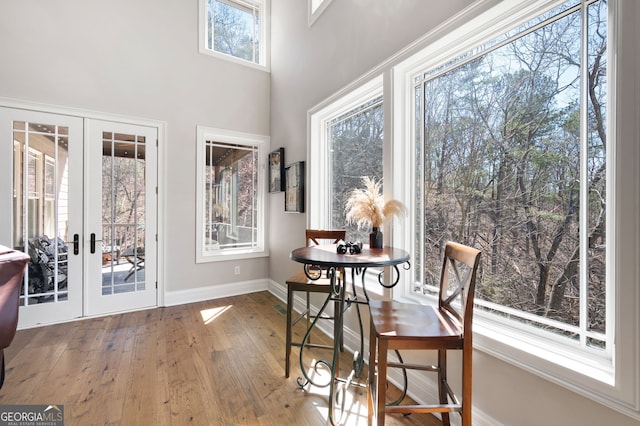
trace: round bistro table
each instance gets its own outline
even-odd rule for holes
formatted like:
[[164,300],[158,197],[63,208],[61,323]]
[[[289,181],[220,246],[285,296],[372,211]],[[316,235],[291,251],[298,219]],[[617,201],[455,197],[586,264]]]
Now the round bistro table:
[[[409,254],[405,250],[389,247],[374,249],[364,246],[359,254],[338,254],[336,244],[295,248],[289,257],[294,261],[304,264],[305,273],[311,280],[319,279],[324,271],[331,281],[331,293],[327,298],[305,334],[300,349],[300,367],[304,378],[298,377],[298,385],[302,388],[310,383],[318,387],[330,387],[328,416],[332,425],[338,424],[343,414],[347,390],[351,385],[366,387],[366,384],[354,382],[354,378],[360,378],[364,365],[364,341],[362,320],[360,310],[360,304],[368,304],[369,299],[365,285],[365,274],[368,267],[392,267],[395,273],[388,285],[384,280],[384,270],[378,274],[378,283],[385,288],[390,288],[396,285],[400,277],[398,265],[406,264],[405,269],[409,269]],[[313,371],[321,364],[330,370],[332,376],[328,384],[317,383],[308,375],[303,362],[303,353],[311,332],[330,301],[339,301],[339,312],[334,312],[334,344],[332,361],[318,360],[313,364]],[[352,371],[346,378],[339,377],[339,369],[340,337],[343,331],[344,312],[353,304],[356,308],[360,330],[360,351],[355,351]],[[346,283],[344,273],[348,268],[351,272],[352,295],[346,297]],[[361,275],[364,298],[359,298],[355,287],[356,275]],[[336,403],[340,414],[336,420]]]

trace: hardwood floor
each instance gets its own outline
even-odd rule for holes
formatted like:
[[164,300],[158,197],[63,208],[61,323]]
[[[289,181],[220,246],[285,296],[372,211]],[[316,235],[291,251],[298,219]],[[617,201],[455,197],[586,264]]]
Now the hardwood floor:
[[[66,425],[327,425],[327,388],[300,390],[295,382],[300,372],[296,348],[293,353],[291,378],[284,378],[285,304],[267,292],[257,293],[184,305],[117,315],[19,331],[10,347],[5,350],[7,365],[6,381],[0,392],[0,404],[64,404]],[[343,425],[363,425],[367,423],[367,390],[352,388]],[[387,416],[387,425],[440,425],[439,421],[431,415]],[[345,351],[341,366],[351,366],[352,356]],[[301,327],[295,331],[298,339],[304,331]],[[326,340],[325,336],[318,334],[314,341]],[[326,357],[327,351],[311,355]]]

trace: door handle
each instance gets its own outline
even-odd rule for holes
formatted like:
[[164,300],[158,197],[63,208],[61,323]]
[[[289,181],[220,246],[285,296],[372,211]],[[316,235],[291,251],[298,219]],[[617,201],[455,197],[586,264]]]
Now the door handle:
[[75,233],[73,237],[73,243],[74,247],[73,251],[74,255],[78,255],[79,253],[79,234]]
[[102,242],[102,240],[96,240],[96,235],[95,233],[91,233],[90,238],[90,252],[91,254],[95,253],[95,248],[96,242]]

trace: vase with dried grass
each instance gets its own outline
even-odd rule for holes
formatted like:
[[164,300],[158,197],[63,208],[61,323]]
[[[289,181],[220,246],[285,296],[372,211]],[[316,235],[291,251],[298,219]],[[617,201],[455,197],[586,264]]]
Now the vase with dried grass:
[[384,197],[381,193],[382,180],[377,180],[365,176],[362,179],[364,185],[364,189],[353,189],[349,194],[345,208],[347,224],[356,224],[359,229],[371,228],[369,244],[371,248],[382,248],[384,243],[383,240],[383,235],[380,229],[381,225],[390,220],[394,216],[400,216],[406,214],[406,207],[402,202],[393,199],[385,201]]

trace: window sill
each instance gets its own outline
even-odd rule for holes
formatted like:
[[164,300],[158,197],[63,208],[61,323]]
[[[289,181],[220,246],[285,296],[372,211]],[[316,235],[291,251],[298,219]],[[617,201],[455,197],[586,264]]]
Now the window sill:
[[582,396],[635,419],[640,419],[640,412],[635,405],[632,395],[621,391],[620,386],[615,384],[616,380],[613,361],[604,357],[590,356],[583,351],[573,350],[565,343],[556,343],[544,340],[509,327],[505,327],[493,321],[475,316],[474,321],[474,348],[502,361],[510,364]]
[[520,331],[511,327],[506,327],[489,319],[483,318],[476,315],[474,319],[474,347],[497,358],[564,386],[573,383],[582,386],[588,385],[592,387],[613,386],[615,381],[612,360],[602,356],[590,355],[579,349],[577,343],[575,349],[565,341],[554,342],[549,338],[537,338],[529,332]]
[[203,263],[224,261],[248,259],[255,258],[268,257],[269,253],[268,250],[241,250],[223,250],[219,252],[202,254],[197,255],[196,263]]
[[[364,279],[364,291],[370,296],[374,295],[383,296],[385,288],[378,283],[378,274],[383,271],[381,268],[375,268],[367,268]],[[363,282],[361,273],[352,274],[353,269],[348,268],[346,272],[347,276],[346,283],[349,292],[351,291],[352,285],[352,279],[356,279],[354,283],[357,289],[363,289]]]
[[270,73],[270,66],[267,64],[260,64],[239,58],[226,54],[210,50],[205,48],[198,49],[202,54],[220,59],[238,64],[265,72]]

